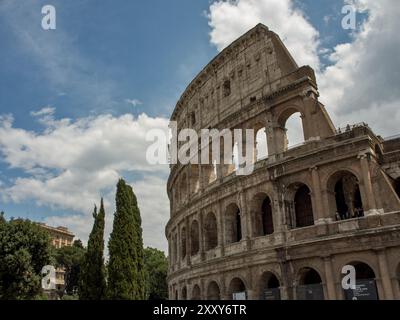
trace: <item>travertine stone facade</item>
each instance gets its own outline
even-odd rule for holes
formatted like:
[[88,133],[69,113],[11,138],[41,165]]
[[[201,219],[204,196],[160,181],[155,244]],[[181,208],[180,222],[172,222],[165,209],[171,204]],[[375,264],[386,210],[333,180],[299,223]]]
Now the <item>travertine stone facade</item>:
[[[184,92],[170,119],[178,122],[178,129],[188,128],[245,129],[265,130],[268,157],[258,160],[251,175],[237,176],[232,165],[172,165],[168,185],[168,193],[171,205],[171,217],[166,227],[166,234],[169,244],[169,295],[171,299],[233,299],[245,294],[248,299],[345,299],[345,293],[341,287],[342,267],[349,264],[356,267],[357,283],[369,282],[369,299],[375,295],[380,299],[400,299],[400,137],[387,139],[376,136],[366,124],[350,125],[342,129],[335,128],[319,98],[318,88],[313,70],[307,66],[299,67],[276,34],[263,25],[257,25],[223,51],[205,67]],[[287,119],[296,112],[300,112],[305,143],[288,149],[286,126]]]

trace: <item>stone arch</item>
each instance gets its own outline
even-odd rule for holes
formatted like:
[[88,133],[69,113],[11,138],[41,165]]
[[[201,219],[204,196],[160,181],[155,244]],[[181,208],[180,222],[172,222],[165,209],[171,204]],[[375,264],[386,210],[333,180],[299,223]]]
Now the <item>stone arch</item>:
[[373,268],[367,263],[360,260],[354,260],[346,265],[351,265],[355,267],[356,285],[356,289],[354,290],[352,289],[344,290],[345,300],[378,300],[379,296],[376,281],[376,274]]
[[281,298],[280,287],[281,285],[279,280],[277,276],[273,272],[269,271],[265,271],[261,276],[260,278],[258,291],[259,291],[260,300],[280,300]]
[[181,291],[181,300],[187,300],[187,290],[186,286],[184,286]]
[[241,294],[245,296],[241,298],[243,299],[243,298],[247,299],[247,291],[245,283],[240,277],[236,277],[231,280],[229,285],[228,292],[231,298],[231,299],[236,300],[240,299],[239,294]]
[[296,295],[298,300],[324,300],[324,292],[322,279],[319,272],[315,268],[305,267],[300,270],[298,274],[298,285],[296,289]]
[[208,284],[207,291],[207,300],[221,300],[221,295],[220,288],[217,282],[216,281],[212,281]]
[[187,248],[186,230],[186,229],[184,226],[181,230],[181,248],[180,246],[181,252],[181,259],[184,260],[187,254],[186,248]]
[[205,235],[204,233],[205,239],[205,250],[210,250],[216,248],[218,245],[218,231],[217,220],[215,215],[213,212],[209,212],[206,217],[204,223],[204,227]]
[[287,213],[289,225],[293,228],[300,228],[310,226],[314,224],[314,218],[311,195],[311,190],[307,184],[303,183],[295,183],[290,185],[287,189],[286,195],[285,206]]
[[195,284],[192,289],[192,293],[191,300],[201,300],[201,290],[199,286],[200,285]]
[[[282,111],[278,117],[278,128],[275,133],[277,141],[277,146],[280,151],[285,151],[294,146],[305,141],[307,137],[306,135],[305,128],[304,114],[301,109],[297,106],[289,106]],[[301,135],[302,139],[294,138]],[[300,117],[297,121],[296,117]]]
[[328,177],[327,184],[328,203],[330,210],[330,215],[335,217],[338,220],[343,220],[352,218],[356,218],[364,216],[363,202],[361,195],[359,179],[354,173],[348,170],[341,170],[335,172]]
[[228,205],[225,211],[225,240],[226,244],[230,244],[232,243],[239,242],[242,238],[241,214],[239,207],[234,203],[230,203],[232,204]]
[[199,244],[200,244],[199,222],[198,224],[197,220],[194,220],[191,224],[190,234],[191,236],[191,255],[193,256],[197,254],[198,254],[200,248]]
[[272,202],[270,198],[267,194],[263,193],[259,193],[254,196],[252,201],[253,229],[253,234],[255,237],[264,236],[274,233],[273,215],[272,206]]
[[268,157],[268,146],[267,131],[266,126],[260,123],[258,123],[253,127],[254,133],[254,140],[255,144],[254,149],[254,157],[256,161],[258,161],[264,159]]

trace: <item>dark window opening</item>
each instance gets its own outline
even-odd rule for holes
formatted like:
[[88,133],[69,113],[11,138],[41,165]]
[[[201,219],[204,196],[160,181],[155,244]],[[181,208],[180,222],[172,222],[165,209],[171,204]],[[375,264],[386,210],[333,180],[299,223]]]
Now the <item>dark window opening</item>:
[[256,97],[251,97],[250,99],[250,103],[254,103],[257,99]]
[[271,201],[269,197],[268,197],[263,201],[262,206],[262,215],[263,235],[268,235],[274,233],[273,219],[272,214]]
[[352,175],[347,175],[340,179],[335,185],[334,192],[335,190],[335,198],[337,211],[336,212],[336,220],[344,220],[354,218],[363,217],[364,213],[359,186],[356,178]]
[[231,84],[229,80],[225,80],[227,81],[224,81],[223,86],[223,93],[224,97],[228,97],[231,93]]
[[191,115],[191,124],[192,126],[196,124],[196,116],[195,112],[192,112]]
[[237,228],[236,237],[236,242],[237,242],[241,241],[242,237],[241,222],[240,211],[239,208],[236,214],[236,230]]
[[297,191],[295,195],[294,201],[295,207],[296,223],[296,227],[298,228],[310,226],[314,224],[314,220],[313,213],[311,198],[309,189],[306,185],[302,185]]
[[395,181],[394,185],[395,191],[398,197],[400,198],[400,178],[397,178]]

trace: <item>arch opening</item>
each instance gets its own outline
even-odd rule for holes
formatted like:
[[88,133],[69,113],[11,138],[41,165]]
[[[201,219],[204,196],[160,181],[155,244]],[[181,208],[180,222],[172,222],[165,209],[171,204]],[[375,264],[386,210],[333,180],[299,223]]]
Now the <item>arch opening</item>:
[[181,256],[182,260],[186,258],[187,253],[186,248],[186,241],[187,243],[186,234],[186,229],[184,226],[181,231]]
[[208,251],[213,249],[217,247],[218,245],[218,233],[217,220],[214,214],[214,213],[211,212],[207,214],[205,221],[205,249]]
[[[332,176],[328,184],[328,189],[332,195],[334,193],[335,212],[335,216],[336,220],[343,220],[362,217],[364,216],[364,211],[361,196],[358,178],[353,174],[347,171],[340,171]],[[331,201],[333,202],[333,198]]]
[[354,266],[355,272],[356,285],[355,289],[349,288],[351,289],[344,290],[345,300],[378,300],[379,298],[376,283],[376,278],[375,273],[371,267],[367,264],[362,262],[353,262],[348,264]]
[[297,300],[324,300],[324,293],[323,289],[322,280],[318,272],[312,268],[304,268],[300,273],[299,284],[297,288]]
[[253,213],[254,217],[253,218],[254,224],[253,228],[254,232],[253,232],[255,237],[265,236],[274,233],[274,231],[272,205],[270,198],[265,193],[260,193],[255,196],[253,202]]
[[201,292],[200,288],[197,284],[195,285],[194,286],[192,290],[192,295],[191,300],[201,300]]
[[186,286],[182,288],[181,296],[181,300],[187,300],[187,290]]
[[261,287],[260,296],[261,300],[281,300],[280,285],[280,283],[278,279],[273,273],[269,272],[264,272],[261,278],[260,284],[261,282]]
[[246,287],[243,281],[239,278],[235,278],[230,282],[229,291],[229,292],[232,298],[232,300],[247,300],[247,294]]
[[214,281],[213,281],[208,285],[207,294],[207,300],[221,300],[220,288],[219,288],[218,284]]
[[311,193],[310,189],[304,184],[299,184],[294,197],[294,202],[295,224],[295,228],[301,228],[309,226],[314,225],[314,218],[313,213],[312,202],[310,193]]
[[304,132],[303,127],[302,114],[296,110],[293,109],[288,111],[288,115],[284,124],[284,151],[297,146],[305,142]]
[[256,161],[263,160],[261,159],[266,159],[268,156],[268,147],[267,140],[266,129],[267,128],[263,127],[257,130],[256,132],[255,141],[255,155]]
[[199,225],[197,221],[196,220],[192,222],[191,227],[191,255],[193,256],[199,253]]
[[241,213],[239,207],[235,204],[233,203],[228,206],[226,210],[225,217],[225,240],[226,244],[229,244],[241,241],[242,237],[241,218]]

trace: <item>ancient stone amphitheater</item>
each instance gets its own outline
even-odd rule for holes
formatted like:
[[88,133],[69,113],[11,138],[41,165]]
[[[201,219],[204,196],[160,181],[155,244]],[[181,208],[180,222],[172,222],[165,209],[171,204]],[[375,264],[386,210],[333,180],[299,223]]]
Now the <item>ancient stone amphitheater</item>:
[[[278,36],[263,25],[257,25],[225,49],[206,66],[190,84],[178,102],[170,120],[178,122],[178,130],[183,128],[254,129],[257,137],[255,168],[252,174],[241,176],[235,174],[235,167],[231,165],[172,165],[167,187],[170,200],[171,217],[166,227],[166,235],[169,245],[169,269],[168,282],[170,299],[400,299],[400,137],[383,138],[374,134],[367,124],[362,123],[336,129],[319,98],[317,83],[313,69],[308,66],[299,67]],[[287,120],[296,114],[300,115],[304,139],[304,143],[289,147],[288,143]],[[342,268],[347,265],[354,266],[356,273],[357,289],[344,290],[342,286]]]

